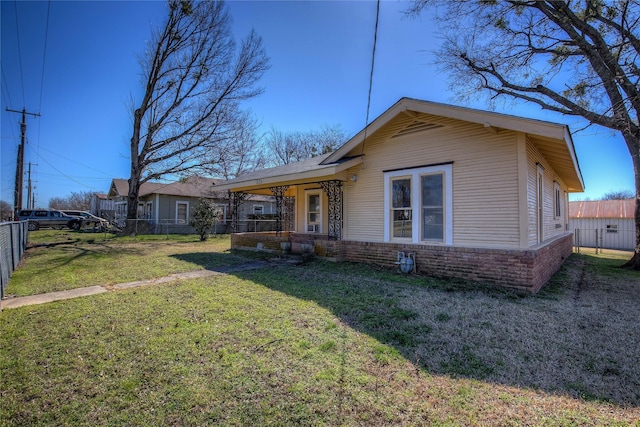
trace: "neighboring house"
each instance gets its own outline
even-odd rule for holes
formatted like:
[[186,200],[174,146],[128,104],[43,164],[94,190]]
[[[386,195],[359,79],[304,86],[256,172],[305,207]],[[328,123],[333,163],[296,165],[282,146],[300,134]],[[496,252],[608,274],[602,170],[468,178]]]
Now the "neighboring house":
[[295,164],[257,171],[217,185],[218,190],[229,190],[236,194],[268,194],[276,196],[277,210],[283,217],[292,217],[294,225],[291,232],[232,234],[232,247],[261,247],[279,249],[281,241],[289,241],[293,251],[311,248],[315,253],[340,260],[366,262],[389,266],[402,262],[400,257],[415,257],[415,270],[433,275],[494,282],[535,292],[545,284],[572,252],[572,235],[568,227],[568,192],[583,192],[584,184],[568,127],[564,125],[435,103],[403,98],[334,152]]
[[108,195],[104,193],[93,193],[90,202],[90,207],[89,212],[99,217],[108,218],[112,218],[115,211],[114,201],[108,198]]
[[577,201],[569,203],[569,229],[574,232],[574,241],[576,246],[626,250],[633,250],[635,246],[635,199],[627,199],[623,200],[589,201]]
[[[148,225],[143,230],[153,233],[175,233],[188,234],[196,232],[188,223],[193,211],[199,203],[201,198],[211,198],[222,211],[220,222],[216,224],[215,232],[220,233],[228,232],[228,228],[233,225],[240,231],[251,230],[255,226],[255,220],[247,221],[251,216],[258,213],[267,215],[274,211],[274,204],[273,197],[255,197],[245,200],[241,203],[236,217],[243,221],[231,224],[231,217],[228,212],[229,202],[227,191],[220,192],[216,190],[216,185],[222,181],[210,178],[196,177],[191,177],[185,180],[168,183],[150,182],[143,183],[140,188],[138,206],[138,218]],[[113,179],[108,195],[114,204],[114,218],[116,222],[123,224],[127,215],[128,193],[128,179]]]

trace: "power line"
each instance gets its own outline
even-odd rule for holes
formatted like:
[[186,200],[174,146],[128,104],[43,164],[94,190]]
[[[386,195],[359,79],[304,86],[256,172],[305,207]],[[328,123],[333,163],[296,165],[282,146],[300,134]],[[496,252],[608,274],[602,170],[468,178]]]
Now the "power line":
[[22,65],[21,52],[20,40],[19,31],[19,24],[17,8],[17,2],[18,1],[14,0],[14,12],[16,24],[16,30],[18,50],[19,63],[21,83],[23,100],[23,105],[25,105],[26,101],[24,86],[24,82]]
[[[49,150],[42,147],[38,148],[41,149],[46,152],[57,156],[63,159],[76,164],[85,168],[90,169],[96,172],[99,172],[105,175],[105,176],[112,177],[112,174],[95,168],[95,167],[84,164],[59,154],[52,150]],[[39,153],[35,153],[38,158],[40,157]]]
[[3,95],[7,94],[6,95],[5,103],[9,106],[13,107],[14,105],[11,99],[8,84],[6,80],[6,74],[2,63],[0,63],[1,70],[2,76],[2,81],[4,84],[5,88],[2,92]]
[[369,84],[367,102],[366,116],[364,132],[362,151],[363,155],[366,141],[367,133],[369,122],[370,108],[373,80],[377,39],[379,21],[380,5],[380,0],[377,0],[376,9],[376,16],[374,32],[373,48],[372,52],[371,65],[369,80]]
[[49,0],[47,10],[47,16],[45,30],[45,36],[43,54],[41,81],[40,96],[39,109],[41,112],[42,108],[43,88],[45,68],[46,54],[47,50],[48,32],[50,9],[51,1]]

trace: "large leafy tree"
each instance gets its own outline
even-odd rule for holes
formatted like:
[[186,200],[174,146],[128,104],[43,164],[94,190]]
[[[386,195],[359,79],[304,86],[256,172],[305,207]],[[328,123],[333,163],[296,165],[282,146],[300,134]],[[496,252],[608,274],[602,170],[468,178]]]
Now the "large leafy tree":
[[231,18],[223,1],[169,0],[166,21],[153,35],[142,61],[144,92],[133,112],[133,130],[130,143],[131,159],[127,218],[136,219],[139,190],[142,183],[165,176],[192,173],[208,165],[212,151],[242,137],[251,123],[248,112],[241,110],[241,103],[261,93],[257,83],[269,66],[261,38],[253,31],[237,46],[231,32]]
[[480,92],[487,94],[492,102],[501,98],[519,99],[537,104],[544,109],[568,115],[581,116],[590,124],[599,125],[619,132],[625,141],[633,161],[636,189],[636,244],[634,257],[625,265],[640,270],[640,98],[639,94],[640,62],[640,8],[637,0],[573,0],[557,1],[523,0],[415,0],[408,13],[417,15],[427,8],[434,12],[445,39],[439,57],[444,68],[450,75],[453,88],[463,97]]

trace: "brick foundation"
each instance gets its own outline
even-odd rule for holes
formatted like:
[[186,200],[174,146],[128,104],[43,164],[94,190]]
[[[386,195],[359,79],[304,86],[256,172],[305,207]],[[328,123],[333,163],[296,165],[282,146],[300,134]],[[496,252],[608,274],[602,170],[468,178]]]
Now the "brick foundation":
[[435,277],[451,277],[477,281],[493,282],[508,287],[521,289],[534,293],[542,288],[572,252],[572,233],[564,234],[538,248],[522,250],[518,249],[493,249],[384,243],[376,242],[340,241],[329,241],[326,236],[310,234],[284,233],[279,237],[272,233],[248,233],[232,234],[231,248],[256,248],[259,242],[265,249],[281,251],[280,242],[291,241],[292,252],[301,252],[303,243],[313,245],[313,251],[316,255],[342,261],[369,263],[394,268],[397,260],[397,252],[415,252],[416,271]]

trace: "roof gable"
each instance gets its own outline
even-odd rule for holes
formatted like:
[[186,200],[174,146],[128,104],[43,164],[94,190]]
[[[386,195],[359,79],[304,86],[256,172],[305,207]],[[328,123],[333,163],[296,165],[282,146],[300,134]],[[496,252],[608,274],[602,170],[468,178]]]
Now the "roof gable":
[[570,191],[584,191],[584,183],[569,130],[566,125],[462,107],[407,98],[403,98],[396,103],[348,141],[324,159],[321,164],[334,163],[347,156],[357,147],[364,143],[365,138],[374,134],[401,114],[407,115],[415,119],[388,137],[393,138],[442,127],[442,125],[421,119],[420,114],[444,117],[482,125],[490,131],[495,132],[504,129],[527,134],[567,185]]

